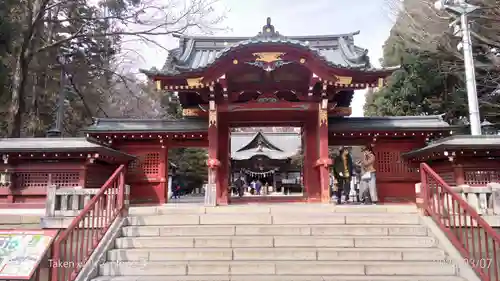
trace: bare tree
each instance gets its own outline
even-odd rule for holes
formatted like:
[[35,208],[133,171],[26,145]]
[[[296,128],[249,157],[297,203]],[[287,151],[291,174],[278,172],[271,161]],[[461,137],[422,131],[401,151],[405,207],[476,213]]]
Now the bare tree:
[[[452,35],[454,31],[449,28],[449,25],[456,17],[447,12],[440,12],[433,8],[435,0],[387,0],[388,4],[397,16],[393,31],[401,39],[406,43],[408,48],[414,48],[430,52],[445,51],[461,60],[463,56],[456,46],[460,39]],[[492,49],[496,48],[500,48],[500,0],[475,0],[470,2],[481,7],[479,11],[473,12],[470,16],[472,26],[471,31],[474,46],[478,52],[484,55],[488,59],[491,66],[500,67],[500,61]]]
[[[27,86],[30,79],[30,69],[35,65],[44,65],[41,61],[37,63],[37,59],[50,54],[52,58],[59,55],[63,56],[72,55],[89,44],[97,40],[117,38],[132,38],[162,47],[156,40],[160,36],[166,36],[176,33],[183,33],[194,30],[201,32],[212,32],[222,20],[224,15],[215,13],[213,6],[217,0],[191,0],[187,1],[169,0],[164,1],[148,0],[103,0],[94,7],[84,0],[20,0],[14,12],[21,27],[20,33],[12,59],[11,103],[9,111],[11,120],[9,131],[10,137],[20,137],[23,124],[23,114],[26,110]],[[67,69],[70,83],[82,100],[82,106],[88,110],[92,110],[93,106],[86,103],[77,85],[78,72],[88,70],[79,65],[72,65],[73,69]],[[86,13],[80,13],[80,7],[86,7]],[[108,73],[114,71],[107,69],[101,70]],[[93,86],[87,83],[82,88]],[[104,7],[107,13],[101,12]],[[99,71],[95,69],[87,69],[91,71]],[[51,64],[57,66],[57,62]],[[101,27],[106,24],[106,28]]]

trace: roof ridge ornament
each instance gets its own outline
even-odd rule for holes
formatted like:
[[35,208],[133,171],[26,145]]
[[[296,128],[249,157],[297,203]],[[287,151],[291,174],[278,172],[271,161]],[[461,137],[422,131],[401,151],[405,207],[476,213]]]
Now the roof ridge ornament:
[[283,38],[283,36],[278,33],[280,32],[275,31],[275,27],[271,24],[271,18],[269,17],[267,17],[266,23],[267,24],[262,27],[262,31],[258,33],[258,35],[253,38],[264,38],[268,39],[275,38]]

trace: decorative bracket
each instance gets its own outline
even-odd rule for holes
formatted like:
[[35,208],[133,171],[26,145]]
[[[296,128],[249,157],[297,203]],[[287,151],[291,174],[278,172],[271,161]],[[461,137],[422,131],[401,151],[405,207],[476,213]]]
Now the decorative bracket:
[[321,158],[315,161],[315,167],[323,167],[327,168],[332,165],[333,161],[329,158]]
[[195,88],[205,86],[202,83],[203,77],[199,77],[197,78],[188,78],[187,77],[186,82],[190,88]]
[[336,84],[346,85],[350,85],[352,82],[352,77],[342,76],[338,76],[334,77],[336,78]]
[[162,89],[162,84],[161,80],[156,80],[155,82],[156,86],[156,90],[161,91]]
[[221,164],[219,160],[215,158],[211,158],[207,160],[207,164],[208,168],[213,169],[215,169],[221,165],[219,164]]
[[253,56],[256,57],[256,61],[258,62],[262,62],[269,63],[276,61],[280,61],[282,56],[286,53],[280,52],[260,52],[258,53],[253,53]]
[[323,100],[321,104],[319,104],[318,114],[319,122],[319,126],[328,126],[328,116],[327,103],[324,109],[323,106]]
[[0,174],[0,186],[7,186],[11,184],[11,172],[7,169],[5,169],[3,173],[2,171]]
[[209,127],[217,127],[217,112],[214,110],[210,110],[209,113]]
[[246,62],[246,64],[258,67],[266,71],[267,72],[271,72],[275,70],[276,69],[288,64],[290,64],[293,62],[287,61],[277,60],[269,62],[259,61],[257,60],[253,62]]

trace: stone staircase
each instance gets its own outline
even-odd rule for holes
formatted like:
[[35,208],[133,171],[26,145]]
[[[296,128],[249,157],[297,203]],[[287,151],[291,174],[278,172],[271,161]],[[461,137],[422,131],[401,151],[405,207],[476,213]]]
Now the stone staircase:
[[122,229],[122,236],[116,239],[115,248],[107,252],[107,262],[98,266],[100,276],[93,281],[221,281],[226,280],[257,281],[321,281],[466,281],[458,275],[458,268],[449,260],[437,241],[422,223],[415,207],[411,206],[339,206],[295,204],[275,205],[247,205],[206,208],[198,206],[174,206],[148,207],[132,209],[126,226]]

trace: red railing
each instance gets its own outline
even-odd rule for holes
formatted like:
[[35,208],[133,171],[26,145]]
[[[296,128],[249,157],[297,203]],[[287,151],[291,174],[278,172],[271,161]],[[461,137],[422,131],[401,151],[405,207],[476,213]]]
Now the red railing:
[[121,165],[111,176],[75,219],[71,223],[67,229],[58,237],[54,245],[54,250],[52,262],[52,268],[51,281],[71,281],[75,279],[82,268],[88,261],[94,250],[117,217],[126,216],[127,212],[125,186],[125,166]]
[[427,215],[431,216],[452,243],[462,255],[463,262],[471,266],[483,281],[499,281],[500,263],[500,236],[462,197],[456,194],[427,164],[423,163],[420,165],[421,175],[421,195],[423,198],[423,207]]

